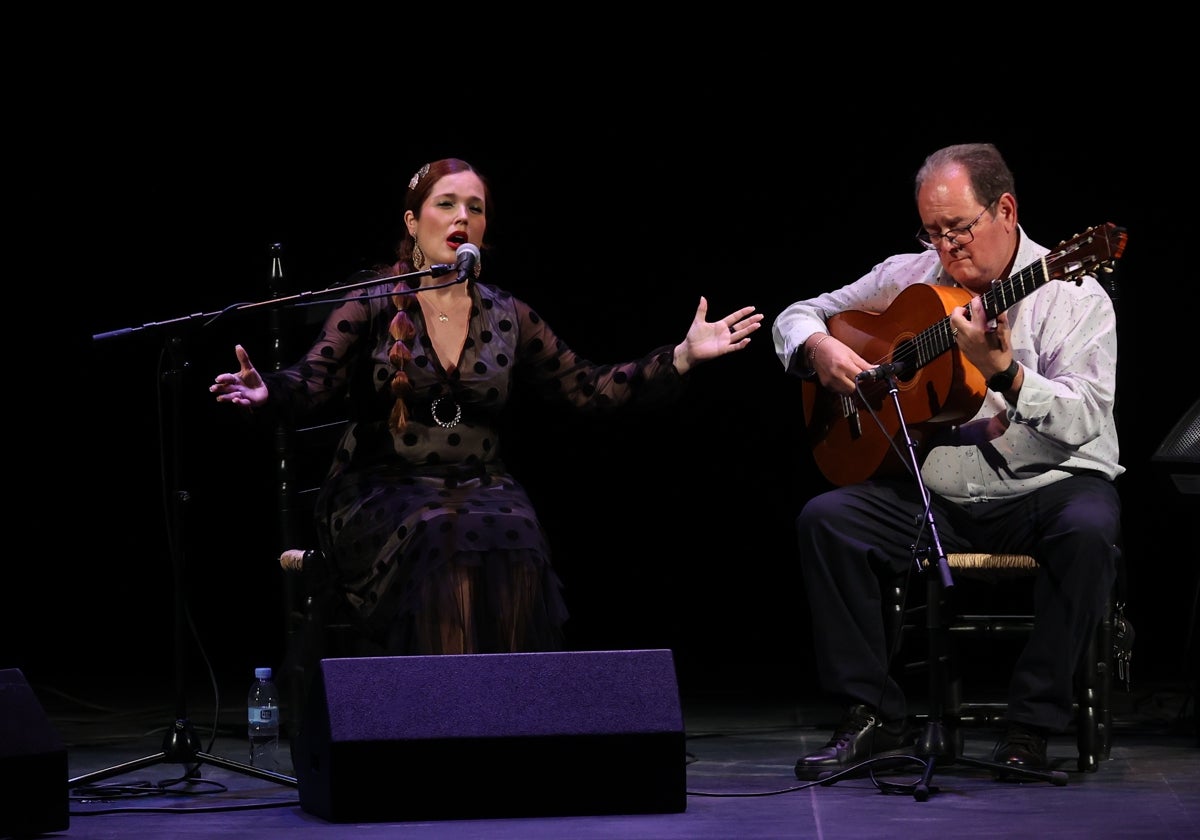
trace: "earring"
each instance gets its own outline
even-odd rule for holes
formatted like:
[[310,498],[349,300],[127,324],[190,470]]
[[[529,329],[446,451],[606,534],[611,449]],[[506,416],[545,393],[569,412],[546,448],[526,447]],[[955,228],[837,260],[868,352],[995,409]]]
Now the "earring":
[[477,258],[473,267],[472,271],[472,275],[475,280],[478,280],[481,274],[482,266],[482,258]]
[[414,243],[412,251],[412,262],[414,269],[420,270],[424,266],[425,260],[425,256],[422,250],[414,238]]

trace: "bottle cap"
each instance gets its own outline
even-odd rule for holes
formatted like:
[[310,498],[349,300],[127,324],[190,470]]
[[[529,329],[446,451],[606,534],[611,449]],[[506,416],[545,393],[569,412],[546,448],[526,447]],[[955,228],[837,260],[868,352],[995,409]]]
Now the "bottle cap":
[[273,673],[271,668],[267,667],[263,668],[255,668],[255,677],[258,679],[271,679]]

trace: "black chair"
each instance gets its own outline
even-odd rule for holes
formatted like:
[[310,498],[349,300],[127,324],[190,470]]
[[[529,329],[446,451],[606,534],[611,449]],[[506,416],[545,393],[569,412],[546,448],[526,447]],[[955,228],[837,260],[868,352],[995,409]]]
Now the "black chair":
[[[1034,624],[1029,593],[1038,568],[1035,558],[1026,554],[982,553],[948,553],[947,564],[956,584],[948,595],[931,560],[922,560],[927,581],[924,604],[905,606],[905,582],[899,579],[889,591],[884,608],[889,612],[894,633],[899,633],[901,640],[920,633],[927,645],[924,658],[901,664],[898,677],[925,672],[929,680],[930,714],[917,715],[917,720],[941,725],[949,735],[949,743],[923,743],[932,754],[944,749],[954,752],[949,758],[961,757],[963,727],[1001,726],[1006,706],[1001,694],[987,693],[986,688],[995,689],[996,668],[990,667],[1009,639],[1018,642],[1029,634]],[[1120,574],[1107,613],[1096,628],[1075,673],[1075,726],[1078,771],[1095,772],[1110,755],[1112,736],[1112,692],[1115,678],[1127,678],[1133,631],[1124,613],[1124,574]],[[967,647],[980,642],[990,642],[988,667],[968,668]],[[997,603],[1007,608],[1002,612],[993,611]]]
[[[277,507],[281,552],[279,556],[284,596],[285,660],[279,677],[285,726],[294,745],[310,685],[322,657],[368,655],[377,651],[364,649],[364,634],[336,581],[332,565],[319,550],[314,518],[316,498],[329,469],[350,414],[347,398],[326,404],[305,417],[303,423],[278,422],[274,430],[277,479]],[[328,305],[309,305],[306,297],[298,307],[272,310],[273,361],[276,371],[291,363],[308,347],[328,312]],[[272,247],[272,290],[278,296],[285,294],[280,245]],[[343,286],[364,280],[373,272],[353,273]],[[328,303],[336,302],[338,295],[322,295],[320,299]]]
[[366,655],[361,642],[365,637],[337,583],[332,565],[319,549],[313,519],[316,496],[345,424],[345,419],[324,419],[311,425],[276,431],[281,440],[279,503],[282,534],[285,546],[278,559],[282,576],[285,605],[285,659],[280,680],[283,696],[285,720],[291,735],[298,731],[311,684],[321,658]]

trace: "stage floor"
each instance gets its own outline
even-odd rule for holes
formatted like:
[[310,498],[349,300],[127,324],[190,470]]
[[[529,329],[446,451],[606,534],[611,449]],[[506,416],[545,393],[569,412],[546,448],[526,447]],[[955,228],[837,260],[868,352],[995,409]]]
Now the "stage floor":
[[[825,742],[839,710],[818,702],[724,693],[682,698],[687,790],[684,810],[669,813],[548,816],[484,819],[336,823],[311,814],[300,807],[299,788],[202,760],[198,779],[183,783],[184,766],[165,760],[95,779],[110,770],[161,753],[178,716],[178,705],[146,706],[144,693],[101,701],[50,685],[30,685],[67,750],[70,781],[87,778],[88,785],[69,785],[69,829],[51,835],[72,838],[308,838],[553,838],[641,838],[647,840],[816,837],[820,838],[1049,837],[1195,838],[1200,835],[1200,753],[1193,697],[1185,686],[1144,686],[1129,694],[1116,691],[1112,755],[1095,774],[1076,771],[1073,735],[1056,736],[1049,745],[1052,764],[1067,775],[1067,784],[996,782],[987,771],[962,764],[934,765],[927,797],[915,793],[924,768],[914,760],[871,777],[841,779],[832,784],[798,783],[792,772],[797,757]],[[213,706],[189,702],[185,722],[199,740],[201,753],[240,763],[247,761],[241,687],[229,691],[215,728]],[[460,777],[443,792],[449,802],[467,802],[503,775],[522,772],[519,766],[463,766]],[[986,758],[999,732],[992,727],[966,729],[963,755]],[[285,748],[283,773],[290,776],[292,764]]]

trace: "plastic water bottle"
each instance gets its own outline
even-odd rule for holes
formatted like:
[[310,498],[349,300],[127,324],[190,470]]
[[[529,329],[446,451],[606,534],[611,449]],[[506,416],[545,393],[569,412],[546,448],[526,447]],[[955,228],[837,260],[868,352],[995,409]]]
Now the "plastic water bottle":
[[279,696],[271,667],[255,668],[255,680],[249,690],[247,704],[250,765],[269,771],[278,772],[280,724]]

